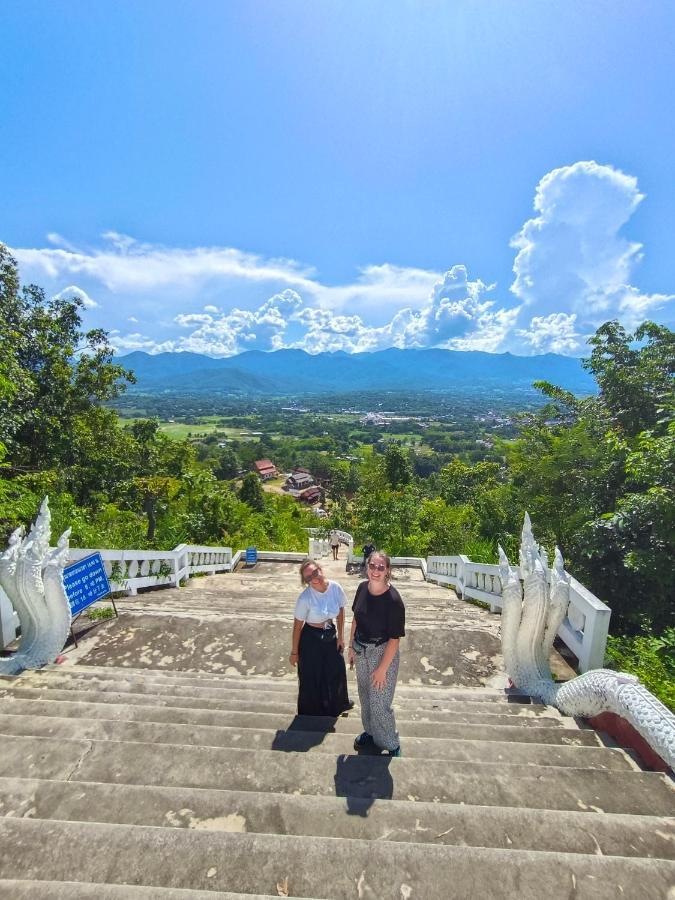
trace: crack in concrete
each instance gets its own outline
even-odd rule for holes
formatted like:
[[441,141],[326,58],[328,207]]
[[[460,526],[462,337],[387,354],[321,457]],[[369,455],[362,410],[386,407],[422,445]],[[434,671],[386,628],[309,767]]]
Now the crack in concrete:
[[88,755],[90,754],[94,747],[95,742],[92,740],[87,742],[88,746],[84,749],[79,758],[76,762],[72,770],[66,776],[65,781],[69,783],[79,771]]

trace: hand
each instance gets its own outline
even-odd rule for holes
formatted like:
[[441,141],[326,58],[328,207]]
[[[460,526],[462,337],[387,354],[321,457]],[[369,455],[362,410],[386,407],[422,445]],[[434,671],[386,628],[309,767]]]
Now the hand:
[[348,654],[348,658],[350,669],[353,669],[355,662],[355,653],[353,648],[349,646]]
[[379,667],[372,672],[371,678],[371,684],[375,689],[380,691],[384,689],[386,681],[386,670],[387,669],[383,670]]
[[298,656],[299,656],[298,652],[293,652],[293,650],[290,654],[289,658],[289,662],[291,666],[296,666],[298,662]]
[[344,638],[338,638],[337,641],[337,649],[339,653],[343,653],[345,644],[344,642]]

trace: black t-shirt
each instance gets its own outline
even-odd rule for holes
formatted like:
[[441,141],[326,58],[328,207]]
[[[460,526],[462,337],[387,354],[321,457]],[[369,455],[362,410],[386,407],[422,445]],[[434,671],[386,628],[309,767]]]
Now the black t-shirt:
[[372,595],[368,589],[368,582],[364,581],[358,586],[352,608],[357,624],[357,634],[366,641],[397,638],[405,636],[405,608],[399,593],[395,587],[391,586],[382,595]]

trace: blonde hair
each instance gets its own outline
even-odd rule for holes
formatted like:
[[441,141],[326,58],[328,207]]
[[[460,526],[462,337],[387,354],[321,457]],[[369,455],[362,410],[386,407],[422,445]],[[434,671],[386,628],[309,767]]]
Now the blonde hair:
[[302,586],[306,586],[307,583],[304,578],[303,573],[304,569],[311,565],[315,565],[318,569],[322,569],[321,568],[320,564],[314,559],[310,557],[306,557],[300,565],[299,570],[300,580]]

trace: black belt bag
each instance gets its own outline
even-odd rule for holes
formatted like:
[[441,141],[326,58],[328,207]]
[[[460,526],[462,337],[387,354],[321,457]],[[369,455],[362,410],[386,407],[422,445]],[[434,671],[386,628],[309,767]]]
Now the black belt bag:
[[364,647],[375,646],[379,646],[385,643],[387,643],[388,639],[384,637],[371,639],[367,640],[360,636],[357,631],[354,638],[354,643],[357,643]]

